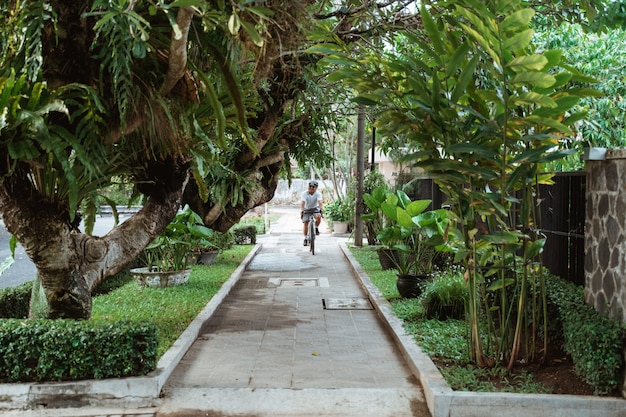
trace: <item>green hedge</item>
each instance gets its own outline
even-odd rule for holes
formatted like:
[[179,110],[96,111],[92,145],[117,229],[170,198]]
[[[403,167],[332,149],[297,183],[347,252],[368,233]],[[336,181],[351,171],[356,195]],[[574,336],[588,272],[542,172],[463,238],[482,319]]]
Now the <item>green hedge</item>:
[[[5,382],[54,381],[92,379],[144,375],[155,369],[157,362],[157,346],[156,327],[151,324],[141,324],[134,322],[106,322],[63,320],[30,320],[9,319],[0,321],[0,381]],[[22,343],[26,339],[30,343]]]
[[234,240],[235,244],[239,245],[250,244],[256,244],[256,239],[257,231],[255,225],[250,225],[248,226],[241,226],[233,229],[232,234],[233,232]]
[[27,318],[29,311],[29,305],[32,289],[33,282],[31,281],[12,288],[5,288],[0,291],[0,318]]
[[583,288],[556,277],[552,277],[546,281],[548,299],[551,308],[556,310],[562,327],[563,347],[566,352],[571,355],[577,373],[593,386],[597,395],[607,394],[615,390],[623,381],[624,358],[623,356],[626,338],[626,333],[623,325],[597,313],[593,307],[585,303],[584,298]]

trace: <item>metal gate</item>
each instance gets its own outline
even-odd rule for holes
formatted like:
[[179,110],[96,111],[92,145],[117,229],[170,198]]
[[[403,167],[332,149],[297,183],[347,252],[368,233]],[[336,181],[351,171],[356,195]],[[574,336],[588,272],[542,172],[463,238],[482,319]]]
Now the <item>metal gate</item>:
[[[584,285],[584,235],[585,213],[585,185],[586,175],[584,171],[568,173],[556,173],[553,179],[555,184],[549,186],[541,185],[538,189],[538,207],[540,211],[540,230],[546,237],[546,242],[543,254],[543,265],[552,273],[578,285]],[[431,207],[438,208],[445,204],[447,197],[431,179],[425,178],[414,180],[415,187],[410,194],[412,199],[429,199],[433,201]]]

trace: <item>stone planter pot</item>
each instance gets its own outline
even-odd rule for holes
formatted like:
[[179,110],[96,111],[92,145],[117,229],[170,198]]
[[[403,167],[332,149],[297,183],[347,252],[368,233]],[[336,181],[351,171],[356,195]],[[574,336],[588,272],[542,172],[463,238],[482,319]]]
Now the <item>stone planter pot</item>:
[[174,286],[183,284],[187,282],[191,272],[191,268],[175,271],[161,271],[154,269],[149,269],[145,267],[140,268],[135,268],[130,270],[131,274],[138,282],[142,286],[147,286],[155,288],[161,288]]
[[344,222],[334,221],[332,223],[333,232],[336,233],[343,234],[348,232],[348,222]]
[[409,275],[402,275],[398,274],[398,278],[396,284],[398,291],[403,298],[417,298],[422,292],[422,283],[428,280],[429,276],[427,274]]

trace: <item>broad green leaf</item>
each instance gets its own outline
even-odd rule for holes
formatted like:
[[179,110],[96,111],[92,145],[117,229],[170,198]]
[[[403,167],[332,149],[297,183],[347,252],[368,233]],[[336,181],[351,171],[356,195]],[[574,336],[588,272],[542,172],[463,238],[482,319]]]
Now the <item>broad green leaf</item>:
[[577,96],[563,96],[556,99],[555,102],[556,106],[549,108],[543,108],[536,109],[533,113],[533,115],[543,117],[554,117],[559,116],[572,108],[577,105],[581,98]]
[[515,51],[524,49],[528,47],[531,43],[534,32],[532,29],[528,29],[520,33],[519,33],[504,41],[502,48],[506,50]]
[[546,57],[542,55],[537,54],[528,55],[522,56],[515,58],[507,64],[507,67],[518,73],[522,71],[531,70],[540,71],[544,68],[548,61]]
[[511,80],[512,83],[517,84],[526,84],[542,88],[546,88],[550,87],[555,83],[556,79],[552,75],[541,72],[534,71],[531,71],[518,74]]
[[410,197],[403,191],[399,189],[396,193],[397,199],[397,205],[403,208],[407,208],[406,207],[411,201]]
[[240,28],[241,22],[237,14],[233,13],[230,17],[228,22],[228,26],[229,32],[233,35],[237,35],[237,32],[238,34]]
[[416,216],[420,214],[431,204],[432,200],[425,199],[423,200],[417,200],[413,201],[407,205],[406,210],[408,214],[412,217]]
[[397,221],[400,226],[406,228],[413,228],[414,226],[414,222],[413,224],[412,218],[407,212],[407,211],[400,207],[397,207]]
[[558,49],[556,50],[552,50],[544,51],[543,54],[546,58],[548,60],[547,64],[544,69],[544,71],[546,71],[553,67],[557,66],[561,62],[562,56],[562,51]]
[[[349,68],[343,68],[343,69],[330,73],[327,77],[327,81],[335,82],[347,80],[357,78],[363,76],[362,72]],[[322,60],[326,61],[326,57]]]
[[393,221],[397,221],[397,206],[396,204],[392,204],[386,201],[381,204],[381,209],[386,216]]
[[35,158],[39,156],[40,152],[34,144],[30,139],[23,139],[18,142],[11,142],[7,143],[7,147],[9,154],[12,159],[23,160],[30,160]]
[[522,9],[507,16],[500,24],[501,30],[507,31],[511,30],[515,30],[523,27],[527,28],[535,14],[535,10],[528,8]]
[[543,160],[546,156],[549,151],[555,147],[553,146],[547,146],[535,149],[531,149],[523,152],[510,160],[510,164],[523,163],[537,163],[544,162]]
[[29,110],[36,110],[36,108],[39,104],[40,99],[43,91],[45,87],[44,83],[37,82],[33,87],[30,93],[30,95],[28,103],[26,107]]
[[499,54],[495,52],[494,47],[499,47],[499,42],[495,39],[491,42],[480,33],[471,27],[464,24],[459,24],[473,39],[475,41],[486,51],[497,66],[500,67],[501,65],[501,60]]
[[508,102],[509,106],[514,107],[525,105],[530,105],[543,107],[548,108],[556,108],[558,103],[550,97],[546,95],[531,91],[516,95],[511,95]]

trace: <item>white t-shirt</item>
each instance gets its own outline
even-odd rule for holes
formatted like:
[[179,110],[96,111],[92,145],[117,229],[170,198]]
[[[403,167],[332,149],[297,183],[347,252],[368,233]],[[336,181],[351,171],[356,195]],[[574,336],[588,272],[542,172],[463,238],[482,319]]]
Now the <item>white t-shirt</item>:
[[312,209],[319,208],[319,204],[318,202],[322,200],[322,194],[316,190],[313,194],[309,194],[308,190],[302,193],[301,197],[301,201],[304,201],[304,210],[308,210]]

